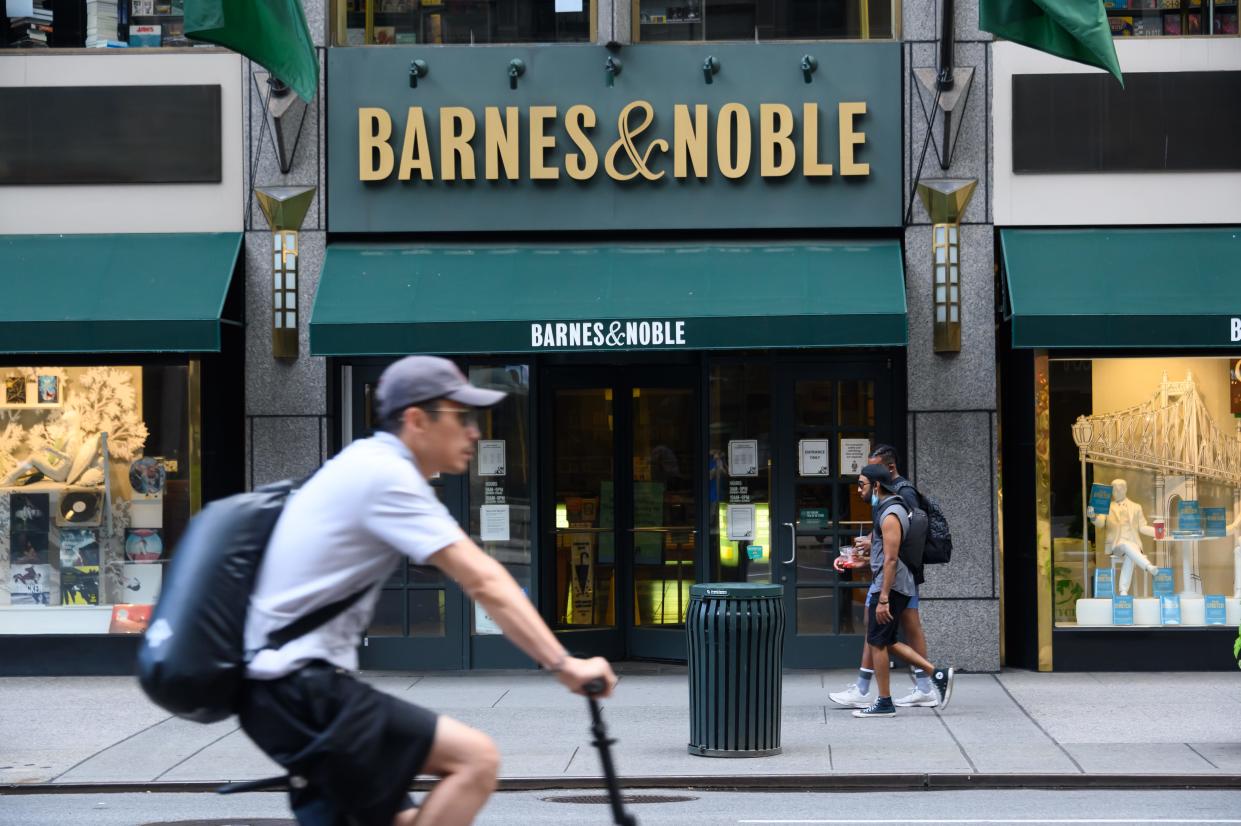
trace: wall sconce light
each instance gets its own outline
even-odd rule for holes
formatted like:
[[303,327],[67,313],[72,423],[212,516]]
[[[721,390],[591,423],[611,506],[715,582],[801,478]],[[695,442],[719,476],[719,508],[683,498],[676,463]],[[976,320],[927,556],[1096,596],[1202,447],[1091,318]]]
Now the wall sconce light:
[[518,58],[514,58],[509,62],[507,71],[509,79],[510,89],[517,90],[518,78],[524,75],[526,68],[524,62]]
[[721,65],[719,60],[713,56],[708,56],[703,63],[702,68],[704,79],[706,84],[712,84],[714,75],[720,71]]
[[812,81],[812,74],[818,69],[818,62],[816,58],[808,54],[803,56],[800,62],[800,68],[803,74],[804,82],[809,85]]
[[298,317],[299,230],[316,192],[315,186],[275,186],[254,189],[255,195],[271,227],[273,240],[272,299],[272,345],[273,357],[281,359],[295,359],[299,356]]
[[977,185],[977,179],[936,179],[918,182],[918,193],[932,221],[932,247],[933,351],[938,352],[960,352],[961,346],[960,222]]
[[409,73],[409,84],[410,88],[417,88],[419,78],[424,77],[428,74],[428,65],[425,60],[420,59],[416,59],[410,62]]
[[606,78],[608,87],[614,86],[615,79],[622,71],[623,65],[621,60],[612,56],[608,56],[605,65]]

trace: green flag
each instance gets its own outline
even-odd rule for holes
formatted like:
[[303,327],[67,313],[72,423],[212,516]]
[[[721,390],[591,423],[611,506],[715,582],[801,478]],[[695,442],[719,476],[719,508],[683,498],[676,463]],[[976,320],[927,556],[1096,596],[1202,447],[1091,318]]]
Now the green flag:
[[1102,0],[980,0],[980,29],[1031,48],[1109,71],[1123,85],[1123,79]]
[[274,77],[288,85],[302,98],[308,102],[313,98],[318,87],[318,60],[301,4],[298,0],[185,0],[184,30],[187,37],[220,45],[247,57],[271,72]]

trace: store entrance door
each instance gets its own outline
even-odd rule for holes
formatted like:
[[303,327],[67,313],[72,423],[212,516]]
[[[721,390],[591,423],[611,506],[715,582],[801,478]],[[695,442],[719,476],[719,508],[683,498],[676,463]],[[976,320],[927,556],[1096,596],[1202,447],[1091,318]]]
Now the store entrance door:
[[684,619],[698,564],[699,416],[698,375],[694,369],[645,366],[597,368],[548,368],[543,374],[543,514],[544,535],[543,606],[550,622],[571,652],[611,658],[685,659]]
[[871,508],[857,496],[856,478],[874,443],[893,440],[889,372],[882,362],[786,365],[776,371],[774,387],[775,442],[773,544],[773,579],[785,585],[786,612],[785,665],[797,668],[843,667],[858,662],[864,629],[864,601],[871,577],[868,567],[837,574],[832,565],[840,547],[850,544],[854,536],[871,530]]
[[[359,654],[360,667],[364,669],[461,669],[467,666],[465,631],[468,627],[465,597],[461,589],[437,568],[406,562],[399,567],[385,584]],[[383,370],[383,365],[353,365],[349,372],[351,385],[351,433],[353,440],[369,437],[374,431],[374,389]],[[429,481],[437,495],[460,523],[465,515],[465,486],[463,477],[442,475]]]

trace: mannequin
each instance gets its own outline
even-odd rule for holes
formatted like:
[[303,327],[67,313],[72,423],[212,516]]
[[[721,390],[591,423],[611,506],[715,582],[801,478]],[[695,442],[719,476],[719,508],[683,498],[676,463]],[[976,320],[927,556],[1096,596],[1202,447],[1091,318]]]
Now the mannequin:
[[1111,482],[1112,490],[1112,502],[1107,515],[1096,515],[1092,507],[1087,509],[1087,515],[1094,523],[1097,531],[1106,528],[1105,549],[1112,558],[1122,560],[1120,580],[1117,584],[1117,594],[1129,595],[1135,565],[1152,575],[1157,571],[1157,567],[1143,554],[1141,535],[1155,537],[1154,529],[1148,526],[1141,505],[1127,499],[1127,482],[1123,479],[1116,479]]
[[1241,510],[1239,508],[1236,519],[1226,527],[1226,534],[1234,537],[1234,546],[1233,550],[1234,562],[1234,576],[1233,599],[1241,599],[1241,529]]

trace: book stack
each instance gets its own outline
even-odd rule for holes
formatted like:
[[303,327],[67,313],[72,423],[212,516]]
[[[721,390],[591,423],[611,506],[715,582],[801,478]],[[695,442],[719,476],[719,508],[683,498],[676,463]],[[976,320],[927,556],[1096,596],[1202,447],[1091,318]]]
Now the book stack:
[[44,46],[48,45],[49,36],[52,32],[53,20],[53,11],[52,0],[36,0],[34,3],[27,36],[31,41]]
[[119,44],[117,11],[118,12],[116,0],[85,0],[86,14],[85,47],[105,47],[112,44]]

